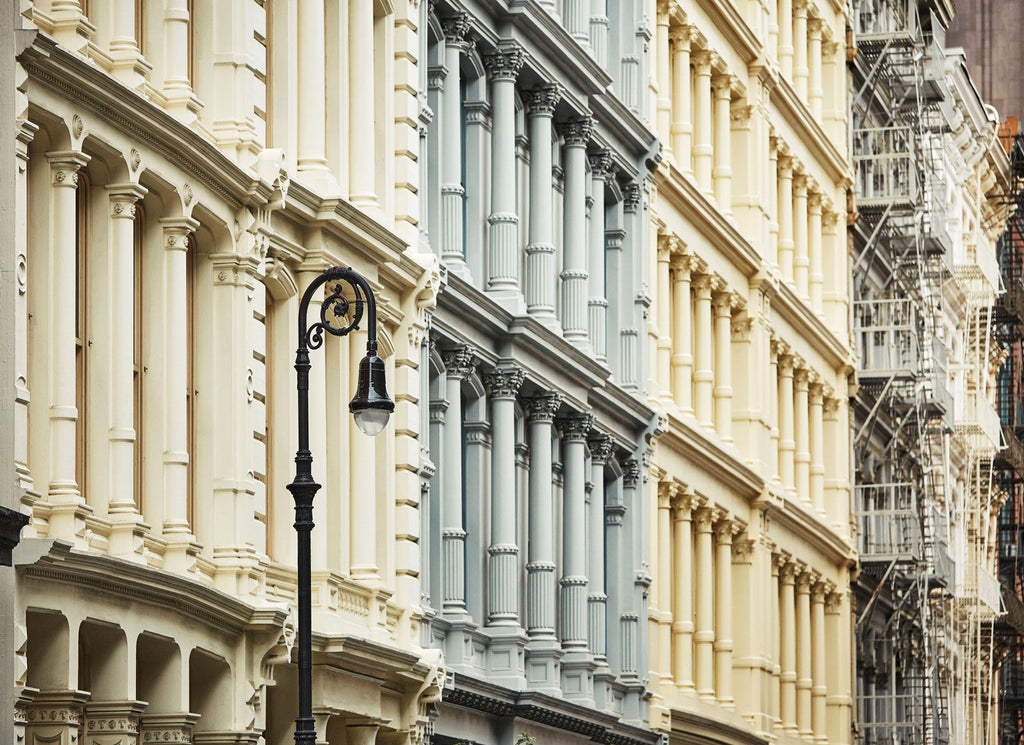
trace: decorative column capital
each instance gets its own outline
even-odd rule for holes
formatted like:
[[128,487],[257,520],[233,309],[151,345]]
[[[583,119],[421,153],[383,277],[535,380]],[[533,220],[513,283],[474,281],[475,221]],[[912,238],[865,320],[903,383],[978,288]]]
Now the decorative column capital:
[[199,226],[199,222],[192,217],[180,216],[182,217],[159,218],[158,222],[162,226],[164,233],[164,250],[172,250],[186,251],[188,247],[188,238]]
[[721,516],[714,524],[712,529],[717,543],[725,545],[731,545],[733,537],[735,522],[727,516]]
[[636,488],[639,482],[640,476],[640,462],[635,458],[628,458],[622,463],[623,473],[623,485],[627,488]]
[[692,33],[693,27],[685,24],[670,27],[669,36],[670,41],[675,45],[675,51],[689,51],[692,38]]
[[592,463],[595,465],[604,465],[610,460],[614,445],[612,438],[608,435],[600,434],[595,438],[590,440],[588,444],[590,450]]
[[715,283],[715,291],[712,298],[714,312],[716,316],[727,316],[731,315],[734,304],[734,295],[724,286],[724,282],[719,281]]
[[498,368],[484,376],[484,382],[491,399],[515,399],[525,376],[523,369],[516,367]]
[[555,84],[549,84],[528,91],[526,95],[529,116],[541,115],[544,116],[551,116],[562,97],[563,91],[559,85]]
[[715,510],[705,505],[694,511],[693,516],[696,529],[698,533],[712,533],[715,515]]
[[713,53],[705,48],[691,53],[691,60],[698,75],[710,76],[711,72],[713,57]]
[[470,26],[470,19],[468,13],[462,12],[441,20],[441,24],[445,39],[446,45],[463,45],[467,40],[467,36]]
[[804,367],[796,367],[794,371],[794,383],[796,391],[806,391],[809,389],[810,377],[810,371]]
[[638,210],[641,200],[641,184],[637,181],[633,181],[623,187],[623,206],[625,212],[634,213]]
[[111,217],[115,219],[134,219],[136,212],[136,204],[146,194],[148,190],[136,184],[129,183],[106,186],[110,200],[111,212]]
[[554,393],[548,393],[543,395],[530,398],[526,401],[529,420],[541,422],[553,422],[562,403],[561,397]]
[[585,147],[588,143],[592,133],[593,124],[591,117],[582,117],[558,124],[558,131],[564,137],[566,147]]
[[515,81],[525,61],[525,55],[522,49],[517,46],[504,47],[484,56],[484,63],[489,79],[494,80]]
[[838,398],[831,396],[826,396],[823,400],[823,410],[826,419],[837,419],[840,402]]
[[817,576],[805,566],[801,564],[797,569],[795,581],[797,594],[810,594],[812,584]]
[[780,177],[784,179],[792,179],[793,175],[794,159],[787,149],[780,145],[778,159],[778,169]]
[[588,438],[593,422],[593,415],[588,413],[570,415],[563,419],[559,420],[559,427],[562,433],[564,440],[583,442]]
[[441,354],[447,377],[463,379],[470,374],[475,366],[475,356],[469,347],[464,346],[444,351]]
[[808,196],[808,206],[809,212],[813,215],[821,215],[823,206],[824,199],[822,193],[816,190],[810,190]]
[[706,274],[701,274],[692,280],[692,285],[696,294],[698,299],[707,300],[711,300],[714,283],[712,275]]
[[613,173],[614,166],[611,156],[611,151],[602,149],[588,155],[591,171],[592,178],[599,180],[603,180]]
[[89,156],[77,151],[53,151],[45,153],[50,163],[53,180],[52,185],[55,187],[76,188],[79,180],[79,172],[90,160]]
[[715,98],[731,98],[732,89],[734,77],[727,73],[723,73],[712,76],[712,88]]
[[788,377],[792,378],[794,376],[795,362],[795,357],[787,351],[783,352],[780,349],[778,361],[779,373],[780,377]]
[[807,198],[809,183],[809,178],[803,171],[795,171],[793,179],[794,198]]

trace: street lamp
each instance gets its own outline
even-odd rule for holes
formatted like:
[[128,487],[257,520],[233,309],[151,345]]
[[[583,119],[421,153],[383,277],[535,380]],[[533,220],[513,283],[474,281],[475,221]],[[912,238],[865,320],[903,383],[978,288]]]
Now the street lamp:
[[[312,281],[303,294],[299,305],[296,362],[298,402],[298,444],[295,480],[287,487],[294,497],[296,518],[294,526],[297,534],[298,658],[299,709],[294,736],[295,745],[315,745],[315,728],[312,714],[311,567],[310,533],[313,527],[313,498],[321,486],[314,481],[311,472],[312,456],[309,446],[309,350],[319,349],[323,345],[325,332],[337,336],[344,336],[358,328],[365,309],[367,318],[367,351],[360,363],[357,390],[349,406],[359,429],[367,435],[377,435],[385,426],[395,405],[386,392],[384,362],[377,354],[376,308],[374,295],[366,279],[349,267],[330,267]],[[319,288],[333,282],[321,306],[319,321],[307,326],[308,305]],[[352,289],[352,300],[344,294],[345,285]]]

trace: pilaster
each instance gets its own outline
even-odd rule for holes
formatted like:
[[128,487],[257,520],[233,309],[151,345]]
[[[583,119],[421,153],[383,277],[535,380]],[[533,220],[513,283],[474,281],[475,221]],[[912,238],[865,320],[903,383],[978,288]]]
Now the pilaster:
[[441,259],[447,264],[449,271],[464,276],[467,271],[464,252],[463,219],[465,189],[462,180],[461,87],[460,76],[461,58],[464,51],[468,49],[467,33],[469,29],[469,18],[467,13],[458,13],[442,21],[445,38],[445,76],[442,94],[440,130],[441,150],[439,154],[441,187],[440,232]]
[[682,253],[683,245],[680,240],[676,247],[680,250],[673,256],[672,273],[672,293],[671,300],[672,316],[671,333],[672,355],[671,360],[673,397],[680,411],[684,414],[693,414],[693,327],[691,291],[691,276],[692,256]]
[[809,277],[808,232],[809,223],[808,216],[808,190],[809,178],[804,174],[799,172],[794,175],[793,184],[793,231],[794,253],[793,274],[788,278],[793,284],[798,295],[802,298],[808,298],[809,292]]
[[698,696],[702,701],[715,702],[716,693],[714,685],[714,647],[715,635],[714,624],[713,545],[712,532],[714,523],[718,516],[714,509],[703,507],[694,514],[696,533],[695,562],[697,587],[695,646],[695,683]]
[[475,357],[468,347],[459,347],[442,353],[446,379],[445,385],[447,404],[443,451],[444,461],[440,472],[442,497],[441,513],[442,541],[443,610],[446,615],[465,616],[467,610],[465,586],[465,546],[466,532],[463,521],[463,489],[462,382],[472,371],[475,366]]
[[606,179],[614,173],[610,152],[603,150],[589,156],[591,171],[593,203],[591,214],[588,266],[589,270],[588,289],[588,329],[590,342],[595,359],[601,362],[607,362],[607,319],[608,301],[606,296],[605,255],[606,238],[605,233],[605,189]]
[[695,113],[693,153],[695,179],[698,186],[708,197],[713,197],[712,162],[713,153],[712,112],[712,53],[706,50],[702,50],[690,55],[695,68],[694,99],[694,109]]
[[713,295],[715,369],[713,391],[715,427],[721,441],[727,443],[733,442],[732,425],[732,399],[733,395],[732,378],[732,315],[733,295],[725,288],[723,283],[719,283],[719,291]]

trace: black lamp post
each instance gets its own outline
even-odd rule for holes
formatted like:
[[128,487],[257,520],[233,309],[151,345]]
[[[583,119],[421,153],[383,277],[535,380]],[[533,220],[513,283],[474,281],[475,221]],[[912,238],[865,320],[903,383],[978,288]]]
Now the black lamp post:
[[[360,362],[357,391],[349,406],[359,429],[367,435],[375,435],[383,430],[395,405],[386,392],[384,362],[377,354],[376,308],[374,295],[366,279],[349,267],[332,267],[327,269],[306,288],[299,305],[298,322],[299,340],[295,363],[298,397],[298,444],[295,479],[288,487],[295,501],[297,543],[298,647],[298,674],[299,708],[294,737],[295,745],[315,745],[315,728],[312,714],[311,565],[310,533],[313,527],[313,498],[321,486],[314,481],[311,473],[312,457],[309,447],[309,349],[319,349],[324,343],[324,332],[342,337],[358,328],[365,309],[367,317],[367,354]],[[315,293],[327,283],[332,283],[320,308],[320,320],[307,326],[308,305]],[[343,294],[346,285],[352,289],[353,300]]]

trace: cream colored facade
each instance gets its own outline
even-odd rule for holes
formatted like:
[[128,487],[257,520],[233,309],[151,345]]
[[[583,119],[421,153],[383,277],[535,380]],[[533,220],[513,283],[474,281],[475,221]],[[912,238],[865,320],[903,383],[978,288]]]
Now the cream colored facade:
[[427,703],[438,696],[441,657],[418,646],[419,349],[438,280],[436,259],[417,253],[417,9],[404,2],[147,1],[22,2],[22,27],[39,32],[19,60],[17,183],[13,220],[18,283],[15,296],[16,464],[22,509],[33,516],[16,557],[16,742],[112,742],[290,743],[296,696],[291,650],[295,588],[291,481],[297,434],[293,366],[298,298],[306,284],[328,265],[349,264],[368,277],[377,294],[382,350],[398,407],[386,432],[373,441],[358,433],[346,409],[366,332],[328,341],[313,357],[311,430],[318,494],[313,551],[315,709],[319,740],[363,745],[414,742],[423,735]]
[[651,49],[650,105],[664,150],[654,178],[650,256],[652,311],[649,319],[650,401],[664,414],[651,465],[649,516],[652,576],[649,614],[651,725],[677,743],[709,738],[721,742],[850,742],[853,697],[850,577],[855,558],[850,518],[848,375],[854,370],[848,320],[847,188],[852,184],[847,142],[845,7],[831,0],[766,3],[751,1],[702,3],[650,2],[648,12],[657,22]]

